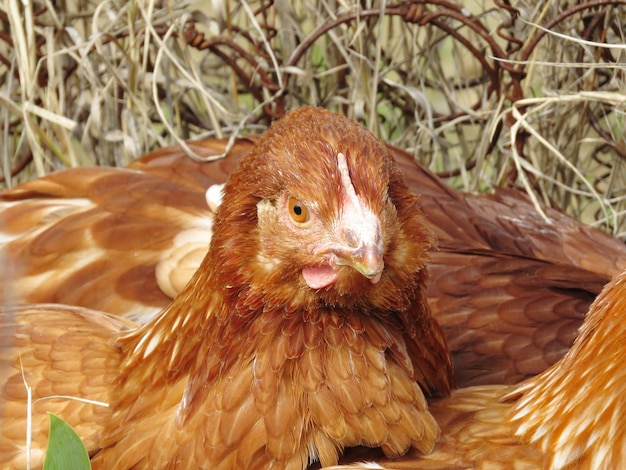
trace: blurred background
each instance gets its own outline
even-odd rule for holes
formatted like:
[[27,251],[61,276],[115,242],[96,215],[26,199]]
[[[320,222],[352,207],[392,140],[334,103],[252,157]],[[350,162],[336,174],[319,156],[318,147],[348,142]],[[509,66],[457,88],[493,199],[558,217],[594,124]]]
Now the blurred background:
[[192,2],[93,0],[42,1],[0,0],[0,187],[8,187],[61,168],[89,165],[124,165],[153,149],[190,139],[255,135],[290,109],[304,104],[322,106],[357,120],[385,141],[408,151],[459,190],[485,193],[497,186],[516,187],[528,193],[540,211],[542,205],[553,206],[622,238],[626,237],[626,144],[624,138],[626,102],[626,1],[498,0],[441,1],[207,0]]

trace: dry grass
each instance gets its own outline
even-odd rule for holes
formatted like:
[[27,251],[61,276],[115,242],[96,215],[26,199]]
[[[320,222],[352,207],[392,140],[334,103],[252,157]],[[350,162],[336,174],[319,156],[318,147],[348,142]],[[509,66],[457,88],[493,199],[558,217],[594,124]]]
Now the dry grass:
[[626,233],[626,176],[624,168],[625,53],[626,1],[596,2],[594,7],[581,2],[513,0],[514,12],[497,2],[483,0],[465,1],[462,10],[449,1],[393,3],[319,0],[271,1],[137,2],[79,0],[39,3],[4,0],[0,1],[0,119],[2,171],[9,185],[67,166],[92,165],[124,165],[152,148],[191,138],[258,132],[286,110],[304,104],[320,105],[359,120],[384,140],[406,149],[463,190],[482,191],[501,184],[523,187],[535,200],[561,207],[575,216],[624,237]]

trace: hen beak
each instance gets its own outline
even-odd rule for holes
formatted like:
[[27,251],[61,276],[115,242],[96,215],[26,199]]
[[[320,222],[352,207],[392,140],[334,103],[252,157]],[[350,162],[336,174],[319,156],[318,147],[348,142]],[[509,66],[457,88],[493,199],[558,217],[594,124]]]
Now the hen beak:
[[381,247],[375,244],[365,244],[356,249],[348,251],[339,257],[338,264],[349,266],[353,268],[358,272],[367,278],[373,283],[377,283],[380,279],[384,268],[383,251]]
[[332,264],[349,267],[355,270],[370,280],[373,285],[380,281],[384,267],[383,254],[383,250],[379,243],[370,243],[362,244],[356,248],[342,243],[341,248],[332,250],[334,261],[328,264],[316,266],[307,266],[302,269],[303,278],[308,286],[313,289],[318,289],[323,288],[333,283],[337,280],[337,273]]
[[383,252],[383,236],[380,218],[375,214],[361,201],[355,196],[353,201],[347,203],[337,228],[337,241],[340,247],[335,253],[337,257],[336,264],[351,267],[375,284],[380,281],[384,267]]
[[366,223],[354,224],[346,224],[341,227],[339,238],[342,248],[336,252],[337,258],[337,264],[351,267],[375,284],[380,280],[384,268],[382,234],[380,223],[378,217],[370,214]]

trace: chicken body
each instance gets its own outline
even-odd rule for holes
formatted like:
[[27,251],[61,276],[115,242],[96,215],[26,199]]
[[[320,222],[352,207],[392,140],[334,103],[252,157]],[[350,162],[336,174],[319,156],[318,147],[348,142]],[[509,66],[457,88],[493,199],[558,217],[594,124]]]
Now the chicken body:
[[[442,332],[432,316],[425,297],[428,252],[436,242],[414,195],[408,190],[387,148],[357,124],[321,109],[303,107],[274,125],[255,145],[226,183],[222,204],[215,214],[209,251],[187,286],[165,310],[141,327],[86,309],[45,305],[8,308],[2,312],[2,366],[8,378],[2,389],[2,421],[0,459],[4,468],[23,465],[27,395],[21,375],[33,390],[35,420],[33,460],[39,465],[46,432],[41,415],[49,407],[76,428],[86,442],[95,468],[305,468],[314,460],[330,466],[345,447],[361,445],[379,447],[390,457],[401,455],[412,447],[427,453],[434,445],[440,430],[427,408],[424,392],[446,395],[451,387],[451,362]],[[54,393],[107,402],[106,408],[65,399],[42,400]]]
[[[469,468],[492,469],[574,469],[587,470],[624,468],[626,464],[626,398],[626,370],[622,365],[624,345],[623,336],[626,332],[626,269],[608,284],[593,303],[574,345],[564,358],[543,373],[516,386],[479,386],[456,390],[449,397],[430,402],[430,409],[442,429],[441,438],[433,452],[426,456],[410,453],[398,459],[376,459],[378,464],[387,469],[454,469]],[[350,458],[375,459],[373,455],[362,452]]]
[[[27,183],[0,194],[0,255],[6,275],[0,282],[0,298],[4,305],[56,302],[120,314],[144,324],[182,290],[202,261],[211,238],[213,211],[207,207],[205,192],[211,184],[223,183],[239,162],[253,148],[257,138],[236,141],[226,158],[204,163],[189,159],[180,147],[163,148],[144,157],[127,169],[90,168],[59,172]],[[419,195],[419,202],[439,241],[439,249],[431,254],[431,278],[427,293],[428,301],[445,334],[454,360],[457,386],[493,383],[515,383],[543,371],[563,356],[573,342],[590,304],[604,285],[626,264],[626,248],[621,241],[552,209],[544,209],[551,222],[546,222],[524,196],[514,191],[498,189],[492,196],[463,194],[451,189],[402,150],[388,147],[412,191]],[[226,151],[226,141],[208,139],[189,144],[195,153],[210,158]]]

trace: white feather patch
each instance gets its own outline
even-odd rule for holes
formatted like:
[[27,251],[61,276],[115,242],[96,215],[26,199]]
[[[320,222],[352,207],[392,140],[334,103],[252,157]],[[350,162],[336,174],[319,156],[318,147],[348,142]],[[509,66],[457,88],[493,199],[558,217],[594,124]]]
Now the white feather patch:
[[212,211],[216,211],[219,206],[220,206],[222,201],[224,184],[216,184],[210,186],[207,190],[205,194],[206,200],[209,207]]

